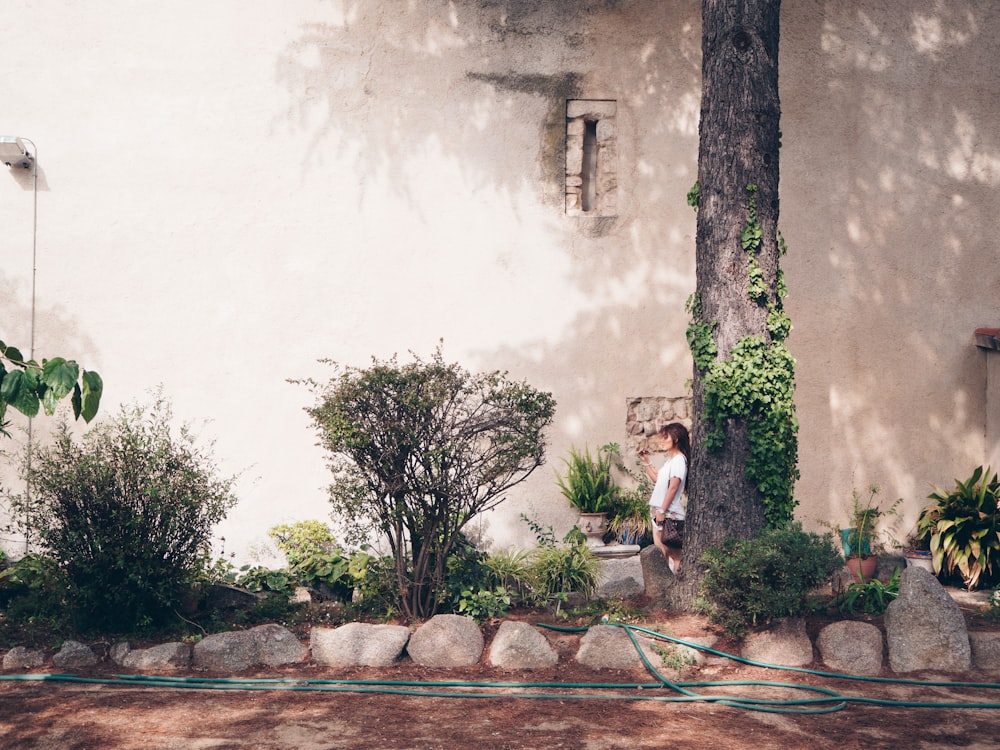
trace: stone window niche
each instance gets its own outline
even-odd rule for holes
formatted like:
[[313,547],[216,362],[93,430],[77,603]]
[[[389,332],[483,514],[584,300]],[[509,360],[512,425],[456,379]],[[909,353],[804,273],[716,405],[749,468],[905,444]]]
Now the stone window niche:
[[616,120],[617,104],[614,100],[568,100],[566,110],[566,213],[571,216],[592,217],[613,217],[617,215],[618,199],[618,156]]

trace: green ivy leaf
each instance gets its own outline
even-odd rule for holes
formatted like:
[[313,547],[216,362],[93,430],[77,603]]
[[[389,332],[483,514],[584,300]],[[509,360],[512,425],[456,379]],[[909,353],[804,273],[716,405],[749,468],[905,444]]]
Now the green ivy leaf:
[[39,410],[39,400],[35,390],[36,380],[29,371],[14,370],[6,375],[0,387],[0,400],[11,405],[26,416],[33,417],[37,415]]
[[82,383],[82,395],[80,415],[82,415],[85,421],[89,423],[96,415],[98,411],[101,397],[103,392],[103,382],[99,374],[93,371],[84,371],[81,379]]

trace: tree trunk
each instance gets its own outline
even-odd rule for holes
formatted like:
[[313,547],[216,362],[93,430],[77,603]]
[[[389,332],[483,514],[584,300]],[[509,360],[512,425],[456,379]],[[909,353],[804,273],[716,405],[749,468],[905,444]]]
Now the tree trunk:
[[[768,342],[768,305],[777,303],[778,247],[779,115],[778,60],[780,0],[702,0],[702,97],[699,152],[699,189],[696,261],[697,292],[703,321],[714,323],[711,334],[720,360],[728,358],[733,347],[743,338],[756,335]],[[693,382],[694,420],[692,459],[682,575],[676,582],[676,604],[690,603],[702,574],[696,563],[704,550],[728,537],[749,539],[766,525],[761,493],[745,474],[750,449],[747,418],[724,419],[724,446],[708,451],[705,439],[714,426],[705,420],[704,372],[696,363]],[[753,195],[762,238],[755,256],[766,291],[752,299],[750,288],[750,255],[745,251],[740,237],[748,222]]]

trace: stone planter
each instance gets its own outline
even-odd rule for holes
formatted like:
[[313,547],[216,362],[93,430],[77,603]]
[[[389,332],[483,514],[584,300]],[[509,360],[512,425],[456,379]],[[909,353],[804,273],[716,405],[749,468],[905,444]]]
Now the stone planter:
[[608,529],[607,522],[607,513],[586,513],[580,512],[578,524],[580,529],[587,538],[587,544],[591,547],[599,547],[604,546],[603,538]]

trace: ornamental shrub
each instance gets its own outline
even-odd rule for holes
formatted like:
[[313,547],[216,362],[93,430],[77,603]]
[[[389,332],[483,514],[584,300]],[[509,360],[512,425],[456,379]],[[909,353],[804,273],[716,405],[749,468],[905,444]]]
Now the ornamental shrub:
[[803,531],[800,523],[793,522],[781,528],[766,528],[755,538],[749,541],[726,539],[720,547],[708,548],[700,560],[707,570],[700,584],[699,609],[732,636],[743,636],[751,626],[764,625],[776,618],[803,615],[809,611],[808,594],[844,563],[830,533],[822,535]]
[[210,453],[197,447],[188,429],[172,434],[170,406],[160,397],[151,407],[123,407],[115,418],[92,429],[78,442],[63,422],[58,428],[53,445],[36,450],[27,473],[32,492],[30,501],[21,498],[16,515],[55,561],[68,579],[67,604],[77,626],[117,631],[158,624],[170,617],[186,585],[199,569],[204,547],[209,544],[212,529],[236,502],[231,491],[233,480],[219,478]]
[[317,403],[307,410],[317,427],[334,477],[330,490],[335,519],[345,527],[348,541],[367,541],[372,534],[387,544],[394,561],[395,595],[400,611],[413,620],[432,616],[447,597],[448,560],[455,553],[465,526],[477,515],[498,506],[510,489],[524,481],[544,460],[544,431],[553,418],[555,403],[551,395],[510,379],[500,371],[474,375],[456,364],[445,363],[438,348],[431,360],[400,364],[394,359],[373,362],[369,368],[338,368],[338,374],[325,384],[302,380],[317,396]]

